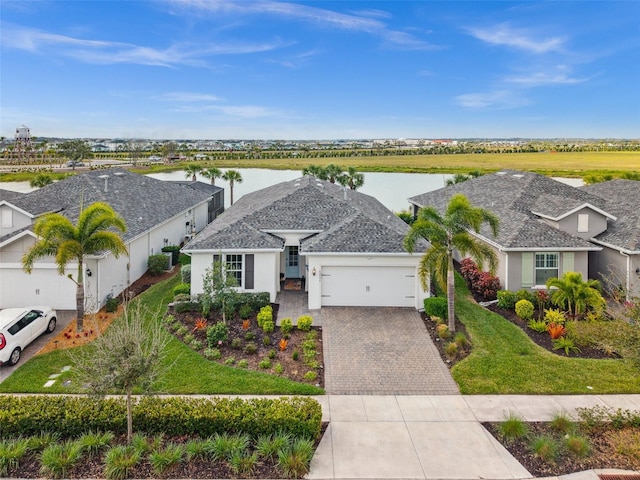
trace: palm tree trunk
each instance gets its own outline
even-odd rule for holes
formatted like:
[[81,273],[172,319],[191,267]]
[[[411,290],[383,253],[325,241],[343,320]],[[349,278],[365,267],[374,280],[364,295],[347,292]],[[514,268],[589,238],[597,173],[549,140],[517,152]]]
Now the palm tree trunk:
[[233,187],[234,185],[232,181],[230,181],[230,203],[232,206],[234,202],[233,199]]
[[77,332],[83,332],[84,303],[83,267],[83,263],[82,259],[78,259],[78,268],[76,294],[76,318]]
[[447,292],[448,314],[448,322],[449,330],[451,333],[455,332],[455,297],[454,299],[455,291],[455,277],[454,270],[453,255],[451,251],[448,255],[447,282]]

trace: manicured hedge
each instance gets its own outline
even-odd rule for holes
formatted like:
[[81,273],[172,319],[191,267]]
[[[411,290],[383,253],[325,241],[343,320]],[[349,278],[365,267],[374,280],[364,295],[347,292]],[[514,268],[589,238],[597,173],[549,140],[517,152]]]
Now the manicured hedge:
[[[282,432],[317,440],[321,432],[322,412],[319,402],[307,397],[284,397],[276,399],[204,398],[176,397],[162,398],[149,396],[140,398],[134,406],[133,413],[134,430],[148,434],[164,433],[170,435],[196,435],[204,437],[223,432],[247,434],[254,438],[260,435]],[[111,431],[115,433],[126,433],[126,409],[124,398],[94,399],[89,397],[55,396],[0,396],[0,438],[35,435],[43,431],[58,432],[62,437],[77,436],[89,430]]]
[[448,315],[448,307],[447,298],[441,297],[429,297],[424,299],[423,305],[424,305],[425,314],[429,316],[435,316],[439,317],[443,319],[447,319]]

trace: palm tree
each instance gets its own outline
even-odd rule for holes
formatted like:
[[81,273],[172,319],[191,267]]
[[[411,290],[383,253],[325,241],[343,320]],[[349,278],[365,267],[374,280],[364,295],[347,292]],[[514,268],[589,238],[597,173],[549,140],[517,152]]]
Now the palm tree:
[[605,302],[600,292],[601,285],[599,281],[591,279],[583,281],[582,274],[578,272],[566,272],[561,279],[554,277],[548,279],[546,283],[547,289],[554,289],[551,294],[551,299],[554,304],[563,308],[566,308],[570,315],[574,318],[592,308],[598,309],[603,308]]
[[333,164],[328,164],[324,169],[326,173],[328,181],[332,183],[335,183],[337,179],[338,178],[342,175],[343,171],[343,170],[340,166]]
[[434,207],[421,208],[404,241],[405,248],[412,253],[418,240],[422,238],[427,240],[432,245],[424,254],[420,262],[419,273],[423,288],[427,288],[429,275],[432,274],[447,293],[448,305],[448,321],[450,332],[455,331],[454,291],[455,293],[453,253],[455,249],[463,256],[471,255],[482,270],[483,261],[488,261],[490,273],[494,273],[498,262],[496,253],[485,243],[475,238],[469,231],[479,232],[483,224],[488,223],[495,237],[498,230],[498,218],[492,213],[484,209],[472,205],[466,196],[457,193],[451,198],[444,214],[440,214]]
[[96,202],[80,212],[76,225],[59,213],[54,213],[46,215],[37,220],[34,226],[34,232],[38,237],[36,243],[26,252],[22,258],[23,269],[28,273],[32,273],[34,262],[38,259],[54,255],[59,274],[63,275],[66,267],[71,261],[77,261],[77,274],[75,281],[70,273],[68,277],[76,283],[76,307],[77,327],[79,332],[83,332],[84,302],[84,293],[83,276],[84,268],[83,261],[85,256],[98,254],[109,250],[116,258],[122,253],[128,253],[120,234],[110,229],[114,228],[122,232],[126,231],[125,221],[108,204],[101,202]]
[[217,178],[221,178],[222,174],[221,170],[215,167],[211,167],[209,168],[203,169],[200,173],[202,177],[209,178],[211,182],[211,185],[215,185],[215,179]]
[[340,175],[337,178],[338,183],[344,186],[349,186],[350,190],[355,190],[359,188],[364,185],[364,175],[356,171],[355,167],[348,167],[348,171]]
[[185,176],[187,179],[192,176],[192,181],[196,182],[197,178],[197,174],[201,172],[203,169],[200,165],[196,164],[189,164],[185,169]]
[[327,172],[323,167],[316,165],[309,165],[308,167],[304,168],[302,172],[303,176],[313,176],[321,180],[328,180]]
[[234,202],[233,195],[233,189],[235,183],[242,183],[242,177],[240,173],[236,170],[228,170],[222,175],[222,179],[223,179],[229,182],[230,192],[230,202],[232,206]]

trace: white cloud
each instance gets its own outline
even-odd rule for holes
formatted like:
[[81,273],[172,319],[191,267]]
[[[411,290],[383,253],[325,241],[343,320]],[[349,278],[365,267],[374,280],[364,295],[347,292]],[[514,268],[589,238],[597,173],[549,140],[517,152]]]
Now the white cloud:
[[202,93],[192,92],[169,92],[156,96],[155,98],[165,101],[178,102],[216,102],[221,100],[220,98],[214,95]]
[[538,71],[505,77],[505,82],[515,84],[524,87],[534,87],[560,85],[572,85],[586,82],[590,78],[580,78],[572,76],[571,68],[565,65],[559,65],[553,68],[549,68],[548,71]]
[[468,28],[467,33],[476,38],[492,45],[503,46],[520,49],[537,54],[542,54],[550,52],[559,52],[567,41],[566,37],[560,36],[554,36],[546,38],[534,38],[533,34],[527,30],[514,28],[506,23],[485,28],[476,27]]
[[86,63],[99,64],[116,64],[121,63],[160,66],[169,67],[179,65],[206,66],[205,58],[215,55],[244,54],[269,51],[285,46],[282,41],[276,40],[271,42],[249,43],[211,43],[202,45],[184,44],[175,44],[163,49],[118,42],[82,39],[12,25],[2,24],[2,46],[4,47],[51,55],[59,55],[77,59]]
[[488,92],[463,94],[455,97],[455,102],[462,107],[472,109],[477,109],[493,107],[502,109],[519,107],[529,104],[526,99],[509,90],[496,90]]

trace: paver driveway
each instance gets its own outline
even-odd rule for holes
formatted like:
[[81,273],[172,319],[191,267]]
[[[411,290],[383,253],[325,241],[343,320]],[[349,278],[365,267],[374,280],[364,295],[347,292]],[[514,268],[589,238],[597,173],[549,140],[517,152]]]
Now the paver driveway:
[[424,395],[458,394],[459,390],[433,344],[417,311],[406,308],[348,307],[324,307],[322,311],[323,329],[323,350],[325,366],[325,389],[328,394],[341,395]]

